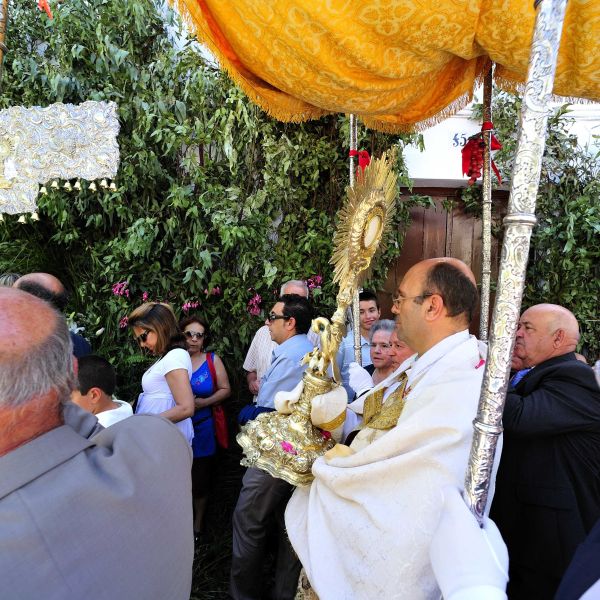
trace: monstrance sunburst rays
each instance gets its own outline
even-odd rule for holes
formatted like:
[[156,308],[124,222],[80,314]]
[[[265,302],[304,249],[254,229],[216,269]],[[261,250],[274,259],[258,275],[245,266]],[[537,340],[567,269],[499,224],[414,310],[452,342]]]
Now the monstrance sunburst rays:
[[[277,412],[263,413],[242,427],[237,439],[245,454],[241,465],[260,468],[294,485],[307,485],[314,479],[311,470],[314,461],[334,445],[334,441],[311,423],[312,399],[327,393],[338,386],[327,374],[329,365],[335,363],[338,348],[345,331],[344,315],[361,281],[368,275],[373,257],[382,246],[383,237],[394,213],[397,177],[393,170],[396,155],[393,151],[373,161],[357,178],[354,188],[348,188],[348,198],[340,213],[339,224],[334,237],[335,249],[330,262],[335,265],[334,282],[339,284],[336,310],[331,320],[320,317],[313,320],[312,328],[320,337],[320,347],[307,354],[304,359],[308,366],[303,376],[303,390],[290,415]],[[330,421],[331,429],[342,427],[345,415],[345,400],[342,412]]]

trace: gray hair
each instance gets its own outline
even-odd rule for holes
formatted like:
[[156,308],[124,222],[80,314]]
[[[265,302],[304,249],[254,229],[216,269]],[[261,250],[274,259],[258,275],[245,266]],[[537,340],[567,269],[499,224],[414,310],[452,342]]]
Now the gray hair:
[[395,321],[388,319],[382,319],[375,322],[372,326],[369,333],[369,341],[372,342],[373,337],[376,332],[380,331],[392,333],[396,327]]
[[72,342],[65,318],[56,309],[51,309],[56,318],[54,327],[44,342],[24,354],[18,353],[14,356],[0,361],[0,406],[16,407],[36,399],[54,389],[58,394],[58,401],[62,403],[68,401],[75,382],[73,366]]
[[285,295],[285,289],[289,286],[298,287],[304,289],[304,295],[307,299],[309,295],[309,290],[307,285],[305,281],[297,280],[290,280],[282,285],[280,291],[280,295]]
[[20,279],[21,275],[16,273],[9,273],[11,272],[0,275],[0,286],[8,287],[12,287],[15,282]]

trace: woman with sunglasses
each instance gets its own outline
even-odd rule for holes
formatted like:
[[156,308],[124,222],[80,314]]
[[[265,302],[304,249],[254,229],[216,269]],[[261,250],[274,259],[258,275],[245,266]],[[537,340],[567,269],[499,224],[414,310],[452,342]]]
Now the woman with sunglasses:
[[226,400],[232,394],[226,369],[220,357],[213,352],[206,352],[210,337],[209,327],[204,319],[196,315],[191,315],[180,321],[179,326],[185,336],[187,347],[192,363],[191,385],[196,409],[192,419],[194,429],[192,479],[192,491],[194,507],[194,533],[196,540],[202,531],[203,520],[208,494],[210,489],[213,459],[217,449],[212,407]]
[[135,414],[156,414],[168,419],[176,424],[191,445],[193,437],[193,428],[191,418],[194,412],[194,399],[190,383],[192,372],[192,364],[186,346],[184,337],[178,327],[176,319],[170,306],[162,303],[145,303],[133,311],[128,317],[128,326],[132,329],[135,339],[141,347],[159,358],[144,374],[142,378],[143,393],[139,396]]

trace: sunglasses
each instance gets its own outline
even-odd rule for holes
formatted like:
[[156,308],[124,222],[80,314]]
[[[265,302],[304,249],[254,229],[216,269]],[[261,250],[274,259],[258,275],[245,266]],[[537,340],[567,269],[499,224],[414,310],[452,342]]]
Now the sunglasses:
[[205,332],[185,331],[184,333],[187,338],[192,339],[200,340],[205,336]]
[[146,330],[138,336],[134,338],[137,343],[140,344],[142,343],[146,343],[150,330]]
[[267,318],[270,323],[279,319],[287,320],[291,318],[290,316],[282,315],[278,315],[273,312],[272,312],[268,314]]

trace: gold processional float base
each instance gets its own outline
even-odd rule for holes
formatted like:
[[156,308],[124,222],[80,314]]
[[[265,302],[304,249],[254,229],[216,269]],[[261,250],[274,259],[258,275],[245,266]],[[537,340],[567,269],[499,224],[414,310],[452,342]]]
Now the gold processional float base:
[[[397,177],[393,169],[397,154],[393,151],[371,162],[362,173],[358,172],[355,186],[347,188],[348,197],[339,214],[339,224],[334,237],[334,251],[331,261],[335,266],[333,282],[339,284],[336,310],[331,320],[321,317],[314,319],[311,327],[320,337],[320,347],[307,354],[302,361],[308,366],[303,376],[303,388],[299,400],[293,404],[291,414],[272,412],[263,413],[242,427],[236,439],[246,454],[240,463],[244,466],[259,468],[296,486],[309,485],[313,479],[311,468],[315,460],[335,445],[330,433],[313,426],[311,419],[312,400],[339,387],[340,378],[336,360],[337,351],[345,333],[345,315],[361,282],[367,275],[374,255],[383,245],[381,241],[392,219],[397,191]],[[334,375],[333,380],[327,373],[331,364]]]
[[333,447],[336,443],[326,433],[312,425],[310,417],[311,401],[313,397],[327,393],[332,389],[332,381],[327,377],[305,372],[303,379],[304,386],[297,408],[289,415],[275,412],[263,413],[243,427],[236,438],[246,455],[241,461],[241,465],[263,469],[273,476],[280,478],[296,486],[309,485],[313,478],[311,470],[314,460]]

